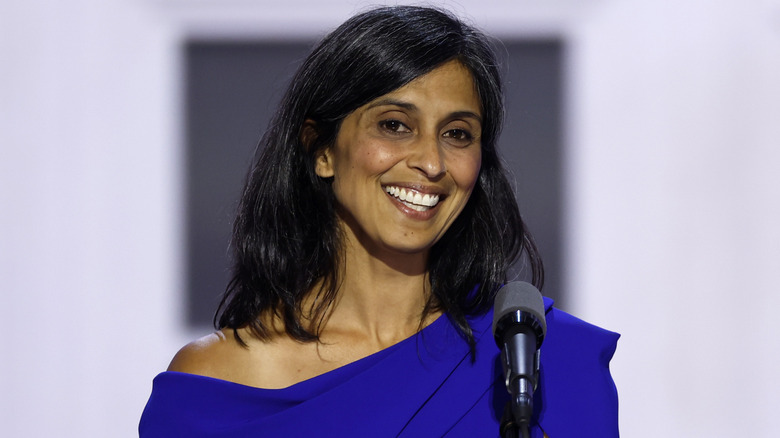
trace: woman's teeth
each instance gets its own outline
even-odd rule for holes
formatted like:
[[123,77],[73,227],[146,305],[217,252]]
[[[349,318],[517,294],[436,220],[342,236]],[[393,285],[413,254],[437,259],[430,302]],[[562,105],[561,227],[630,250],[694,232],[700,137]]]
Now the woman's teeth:
[[386,192],[400,201],[405,205],[417,211],[425,211],[435,206],[439,201],[439,195],[423,194],[415,191],[393,186],[384,187]]

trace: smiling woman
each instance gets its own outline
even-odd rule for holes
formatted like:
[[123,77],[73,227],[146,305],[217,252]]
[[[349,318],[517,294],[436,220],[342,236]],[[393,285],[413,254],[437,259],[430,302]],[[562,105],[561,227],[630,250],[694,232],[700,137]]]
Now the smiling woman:
[[393,91],[357,109],[345,118],[333,145],[321,150],[316,156],[316,174],[324,178],[333,178],[332,185],[337,202],[337,213],[343,225],[347,266],[357,250],[371,249],[371,258],[384,251],[389,259],[419,253],[419,263],[425,266],[430,249],[446,232],[467,204],[479,174],[481,158],[481,106],[471,73],[460,61],[453,60]]
[[[495,147],[503,116],[501,80],[489,40],[480,32],[440,9],[404,6],[374,9],[349,19],[316,46],[293,79],[261,143],[262,147],[247,179],[233,233],[234,271],[215,319],[218,332],[187,345],[176,354],[167,372],[158,375],[139,428],[142,437],[173,436],[498,436],[502,409],[509,397],[497,375],[498,351],[490,331],[492,301],[511,264],[523,254],[536,287],[542,287],[543,272],[540,257],[525,227]],[[548,339],[545,343],[531,435],[611,437],[617,434],[617,398],[607,365],[618,337],[554,309],[547,303]]]

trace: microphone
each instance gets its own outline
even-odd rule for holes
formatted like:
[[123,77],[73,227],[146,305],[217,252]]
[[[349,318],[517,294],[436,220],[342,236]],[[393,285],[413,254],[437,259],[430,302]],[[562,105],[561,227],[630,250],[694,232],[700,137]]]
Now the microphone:
[[501,356],[507,389],[511,396],[511,411],[515,424],[527,433],[533,413],[533,392],[538,381],[539,365],[539,350],[546,334],[546,324],[543,299],[540,292],[531,284],[524,282],[511,282],[499,289],[494,302],[493,330],[494,338],[501,351]]

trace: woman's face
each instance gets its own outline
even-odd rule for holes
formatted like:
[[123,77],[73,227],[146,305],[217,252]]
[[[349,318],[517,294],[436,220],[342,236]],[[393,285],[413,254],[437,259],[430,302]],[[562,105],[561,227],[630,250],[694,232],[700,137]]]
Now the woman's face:
[[371,249],[410,254],[428,251],[444,234],[464,208],[475,185],[481,165],[481,114],[479,98],[470,72],[458,61],[450,61],[405,85],[358,108],[344,119],[334,144],[317,156],[316,172],[320,177],[333,177],[332,187],[338,203],[338,216],[347,231],[347,240],[355,239]]

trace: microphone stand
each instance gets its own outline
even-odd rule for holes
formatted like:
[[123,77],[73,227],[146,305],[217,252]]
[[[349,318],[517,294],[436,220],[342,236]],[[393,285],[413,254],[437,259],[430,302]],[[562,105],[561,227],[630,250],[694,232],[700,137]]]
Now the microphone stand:
[[500,438],[530,438],[530,432],[528,423],[519,424],[515,422],[512,412],[512,401],[508,401],[505,406],[500,425]]
[[[502,437],[523,438],[530,438],[530,424],[533,414],[533,392],[538,381],[539,359],[539,352],[535,336],[515,336],[516,333],[525,333],[533,335],[529,328],[520,326],[518,331],[514,333],[510,332],[505,335],[504,344],[501,354],[504,364],[504,369],[506,378],[505,383],[511,399],[506,405],[501,428]],[[524,361],[508,352],[512,351],[533,351],[536,349],[532,362]],[[512,344],[515,348],[510,348],[508,344]],[[508,430],[515,430],[510,435]],[[508,425],[504,431],[504,424]]]

